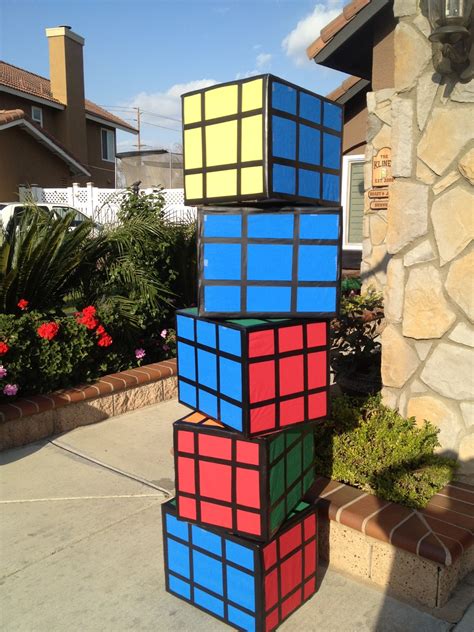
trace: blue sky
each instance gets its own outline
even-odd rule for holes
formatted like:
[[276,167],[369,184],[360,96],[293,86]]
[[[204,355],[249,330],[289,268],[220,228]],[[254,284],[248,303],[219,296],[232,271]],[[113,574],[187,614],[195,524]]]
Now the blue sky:
[[[318,66],[306,58],[305,47],[319,35],[319,30],[339,13],[343,3],[337,0],[0,0],[0,59],[44,76],[49,77],[48,49],[44,28],[66,24],[85,38],[84,60],[86,97],[133,123],[134,111],[126,108],[138,106],[150,114],[143,114],[142,142],[149,147],[171,147],[180,142],[179,122],[172,120],[180,118],[180,94],[184,91],[249,75],[269,72],[320,93],[325,94],[340,83],[346,75]],[[118,149],[130,149],[136,138],[120,132],[118,139]]]

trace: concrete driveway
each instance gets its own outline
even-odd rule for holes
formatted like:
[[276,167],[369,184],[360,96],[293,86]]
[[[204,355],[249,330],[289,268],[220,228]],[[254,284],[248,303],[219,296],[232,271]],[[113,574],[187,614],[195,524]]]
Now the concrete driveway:
[[[173,494],[173,475],[171,422],[186,413],[187,409],[172,400],[93,425],[79,428],[54,439],[0,454],[1,523],[0,534],[2,575],[0,613],[1,628],[5,631],[38,632],[78,631],[82,632],[161,631],[211,632],[226,629],[223,624],[164,592],[160,505]],[[390,598],[372,588],[327,570],[318,594],[280,627],[282,631],[366,632],[438,632],[454,629],[452,624]],[[460,632],[474,629],[474,610],[455,629]]]

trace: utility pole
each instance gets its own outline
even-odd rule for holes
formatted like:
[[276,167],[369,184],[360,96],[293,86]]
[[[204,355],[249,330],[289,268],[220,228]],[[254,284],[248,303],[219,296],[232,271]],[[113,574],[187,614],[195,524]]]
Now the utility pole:
[[137,127],[138,131],[137,142],[138,151],[141,151],[141,127],[140,129],[141,115],[140,108],[136,106],[137,114]]

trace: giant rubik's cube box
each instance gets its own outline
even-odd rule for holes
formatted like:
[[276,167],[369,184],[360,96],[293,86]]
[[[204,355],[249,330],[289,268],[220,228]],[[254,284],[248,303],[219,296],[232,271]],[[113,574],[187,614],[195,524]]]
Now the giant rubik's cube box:
[[174,501],[169,501],[162,506],[166,587],[167,591],[240,630],[260,632],[270,632],[316,592],[317,562],[317,521],[315,508],[301,502],[294,510],[281,530],[267,543],[257,543],[221,530],[196,525],[177,517]]
[[198,306],[200,316],[215,317],[287,317],[332,318],[338,313],[339,301],[342,221],[340,208],[290,207],[274,207],[269,209],[220,207],[206,207],[198,211]]
[[183,127],[185,197],[188,204],[202,204],[256,200],[289,200],[319,204],[339,203],[341,182],[343,112],[342,106],[316,94],[271,75],[263,75],[206,88],[183,95]]
[[174,443],[177,513],[179,517],[194,523],[223,528],[246,537],[268,541],[282,525],[287,517],[298,504],[315,480],[314,454],[315,450],[313,428],[308,426],[270,434],[254,439],[245,439],[238,433],[225,428],[223,424],[200,413],[195,412],[174,423]]
[[291,319],[241,319],[217,321],[198,317],[196,308],[177,311],[177,353],[179,401],[184,404],[219,421],[249,438],[326,418],[329,386],[329,322]]

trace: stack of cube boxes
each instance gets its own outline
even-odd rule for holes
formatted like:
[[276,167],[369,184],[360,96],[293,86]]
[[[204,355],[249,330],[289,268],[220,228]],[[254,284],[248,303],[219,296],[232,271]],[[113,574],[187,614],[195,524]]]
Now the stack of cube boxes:
[[198,204],[198,307],[177,311],[178,400],[193,410],[174,424],[176,498],[163,506],[166,590],[238,629],[272,631],[316,591],[318,525],[315,507],[302,500],[314,481],[314,424],[327,418],[329,385],[329,319],[338,314],[342,221],[339,203],[342,153],[342,106],[267,74],[183,95],[185,196],[188,204]]

